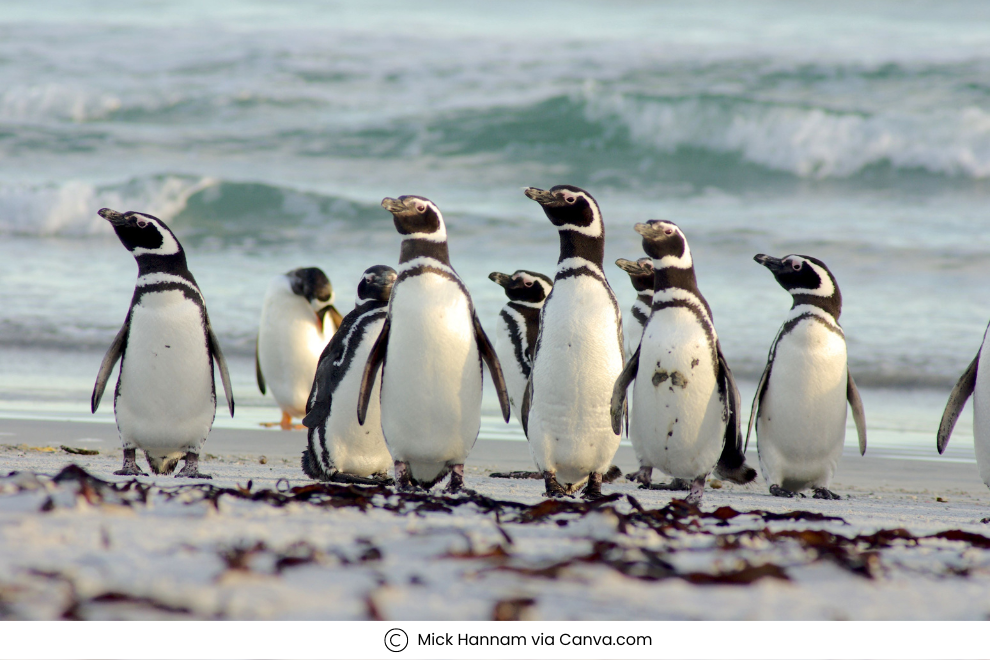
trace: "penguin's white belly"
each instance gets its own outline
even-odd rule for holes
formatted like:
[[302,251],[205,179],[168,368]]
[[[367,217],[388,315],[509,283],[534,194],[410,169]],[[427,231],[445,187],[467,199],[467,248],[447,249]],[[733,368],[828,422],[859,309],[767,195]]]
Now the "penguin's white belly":
[[210,431],[215,415],[212,363],[208,350],[200,308],[178,291],[167,291],[144,294],[131,312],[130,326],[115,399],[115,416],[125,448],[136,446],[154,455],[162,456],[177,452],[193,451],[197,453]]
[[796,491],[817,487],[828,488],[843,450],[846,420],[847,376],[846,344],[843,338],[816,320],[803,320],[790,332],[778,340],[774,359],[757,418],[757,436],[760,465],[768,485],[778,485],[787,490]]
[[974,444],[977,461],[981,477],[986,485],[990,486],[990,349],[985,338],[981,350],[973,399],[974,417]]
[[723,445],[725,426],[725,404],[719,392],[712,350],[705,332],[694,313],[684,307],[670,307],[654,312],[641,340],[638,372],[633,385],[633,402],[630,425],[630,439],[641,465],[656,467],[672,477],[691,479],[708,474],[718,459]]
[[533,392],[528,424],[530,449],[537,467],[542,471],[553,471],[562,485],[575,487],[585,481],[590,473],[607,471],[621,438],[612,431],[609,412],[612,388],[623,367],[622,349],[618,341],[618,321],[607,290],[595,279],[580,276],[561,280],[554,284],[554,292],[543,308],[540,345],[533,369]]
[[383,319],[367,325],[363,341],[354,353],[348,372],[338,384],[332,396],[330,414],[325,423],[325,442],[331,465],[346,473],[364,477],[386,471],[393,463],[382,432],[380,399],[381,373],[377,374],[364,425],[360,425],[356,414],[360,384],[367,359],[384,322]]
[[333,334],[332,322],[328,326],[326,335],[318,328],[316,316],[308,302],[303,298],[292,295],[267,300],[263,311],[258,340],[258,358],[266,385],[282,410],[295,417],[305,416],[306,404],[312,385],[320,355]]
[[408,462],[414,479],[431,482],[447,466],[463,463],[475,443],[480,427],[480,412],[482,389],[482,374],[469,301],[456,283],[441,276],[425,273],[399,283],[393,292],[390,305],[391,325],[381,387],[381,419],[385,438],[395,460]]
[[[516,355],[507,323],[500,315],[496,328],[495,345],[496,354],[501,365],[512,412],[516,419],[521,421],[521,404],[527,381],[527,377],[522,370]],[[526,331],[525,322],[521,319],[520,331],[525,338]]]

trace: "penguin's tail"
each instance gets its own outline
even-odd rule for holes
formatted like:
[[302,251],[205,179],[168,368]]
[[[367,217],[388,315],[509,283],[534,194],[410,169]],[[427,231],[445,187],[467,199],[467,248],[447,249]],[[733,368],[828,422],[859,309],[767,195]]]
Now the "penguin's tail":
[[155,474],[162,475],[169,475],[174,471],[178,463],[184,455],[184,452],[177,452],[169,454],[165,456],[153,456],[145,450],[145,456],[151,469]]

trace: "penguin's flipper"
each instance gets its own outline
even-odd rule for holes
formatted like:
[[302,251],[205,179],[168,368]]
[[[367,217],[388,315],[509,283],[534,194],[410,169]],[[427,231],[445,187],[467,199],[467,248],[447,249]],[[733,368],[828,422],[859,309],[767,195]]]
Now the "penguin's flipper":
[[219,343],[218,339],[211,326],[208,317],[206,323],[210,350],[216,362],[219,369],[226,399],[231,417],[233,417],[235,407],[232,388],[227,364]]
[[340,363],[346,348],[344,337],[346,333],[336,332],[324,349],[319,359],[309,397],[307,401],[306,414],[301,423],[308,428],[316,428],[329,416],[332,404],[332,397],[342,376],[341,369],[335,366]]
[[955,424],[966,402],[972,394],[975,388],[980,356],[979,351],[974,359],[960,378],[951,392],[941,420],[937,438],[937,448],[940,454],[944,452]]
[[744,453],[748,447],[748,443],[763,395],[766,389],[771,369],[772,359],[768,359],[767,364],[761,376],[761,378],[757,386],[756,391],[752,405],[748,426],[743,449]]
[[528,440],[528,419],[530,410],[532,395],[532,370],[524,391],[520,412],[520,418],[525,434]]
[[94,387],[91,399],[91,412],[95,413],[97,410],[104,392],[107,382],[117,361],[122,357],[129,328],[130,318],[128,317],[113,341],[104,357],[99,370]]
[[378,368],[385,360],[390,329],[390,319],[388,315],[383,324],[379,335],[369,354],[364,370],[359,391],[357,412],[359,424],[363,426],[370,401]]
[[719,342],[716,340],[716,345],[719,369],[719,375],[724,379],[727,391],[728,419],[725,436],[726,444],[732,444],[736,449],[736,453],[741,453],[743,449],[743,440],[741,432],[741,396],[731,371],[725,359]]
[[626,410],[625,401],[628,388],[637,375],[640,355],[640,349],[638,346],[636,351],[627,363],[614,384],[610,407],[612,431],[617,435],[621,434],[622,426],[622,419]]
[[327,312],[330,316],[334,324],[335,331],[340,328],[343,321],[343,317],[336,308],[332,305],[330,305]]
[[261,368],[259,350],[258,345],[259,339],[256,337],[255,365],[256,369],[256,379],[260,391],[264,396],[266,393],[266,383]]
[[473,321],[475,337],[480,355],[487,365],[495,387],[504,420],[508,423],[511,415],[511,409],[505,381],[501,366],[492,344],[485,333],[476,314],[473,314]]
[[847,367],[847,399],[852,411],[855,424],[857,431],[860,451],[861,455],[865,455],[867,444],[867,435],[865,415],[863,404],[859,393],[852,376]]

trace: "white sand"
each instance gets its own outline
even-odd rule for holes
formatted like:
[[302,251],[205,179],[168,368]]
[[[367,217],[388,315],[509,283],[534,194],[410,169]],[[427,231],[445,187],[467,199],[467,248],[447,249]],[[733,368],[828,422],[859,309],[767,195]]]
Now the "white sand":
[[[127,481],[111,474],[121,464],[115,429],[111,425],[2,420],[0,474],[21,473],[0,482],[0,612],[7,618],[104,618],[491,619],[500,600],[503,614],[545,619],[984,619],[990,612],[990,550],[966,542],[937,539],[893,542],[890,547],[872,548],[865,541],[830,552],[813,538],[766,537],[785,530],[825,530],[849,538],[883,529],[904,528],[917,537],[955,529],[988,536],[989,493],[971,463],[845,456],[833,488],[849,498],[836,502],[771,498],[763,483],[706,491],[703,512],[727,505],[738,511],[806,511],[841,517],[845,521],[764,521],[760,516],[738,516],[723,524],[709,517],[679,519],[688,529],[665,528],[662,535],[641,521],[619,521],[633,509],[624,494],[633,495],[646,510],[665,507],[672,494],[640,490],[624,480],[603,487],[605,494],[620,492],[624,497],[590,513],[561,513],[533,523],[518,522],[521,511],[506,506],[498,516],[471,503],[444,511],[408,512],[417,505],[378,495],[366,510],[293,502],[283,507],[222,495],[216,508],[196,489],[174,493],[176,486],[195,482],[167,477],[139,479],[153,486],[146,504],[139,503],[136,492],[81,495],[78,481],[56,485],[48,478],[72,461],[103,480]],[[253,491],[309,485],[297,465],[304,434],[219,429],[210,437],[203,469],[216,476],[210,486],[235,487],[253,481]],[[493,470],[530,469],[525,443],[480,441],[466,470],[468,486],[489,497],[531,504],[542,502],[543,482],[496,480],[486,475]],[[764,577],[746,585],[696,584],[706,576],[730,575],[751,565],[789,578]],[[97,448],[99,456],[78,456],[29,448],[62,445]],[[626,471],[634,467],[630,449],[622,447],[616,461]],[[606,563],[590,557],[595,543]],[[755,529],[755,537],[725,535]],[[465,552],[494,557],[452,558]],[[406,512],[387,511],[385,504],[407,508]]]

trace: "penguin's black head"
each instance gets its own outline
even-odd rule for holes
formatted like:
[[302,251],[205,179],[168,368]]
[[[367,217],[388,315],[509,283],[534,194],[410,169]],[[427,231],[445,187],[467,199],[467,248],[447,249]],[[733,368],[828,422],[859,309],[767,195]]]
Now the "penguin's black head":
[[654,288],[654,270],[652,258],[642,258],[637,261],[632,261],[624,259],[619,259],[615,262],[618,267],[627,272],[634,287],[637,292],[650,291]]
[[358,286],[357,292],[359,301],[373,301],[388,302],[392,289],[397,277],[396,271],[391,267],[383,265],[376,265],[365,270]]
[[329,279],[323,271],[316,267],[307,267],[293,270],[286,273],[293,293],[298,296],[304,297],[318,313],[333,304],[335,296]]
[[491,272],[488,278],[503,287],[510,301],[532,303],[540,303],[544,301],[551,291],[553,284],[552,280],[543,274],[524,270],[517,270],[511,276],[500,272]]
[[446,240],[446,230],[442,216],[437,206],[427,198],[410,195],[406,195],[398,198],[384,198],[381,204],[385,209],[392,213],[396,230],[406,238],[415,238],[439,242]]
[[540,204],[549,220],[560,230],[569,230],[595,237],[603,235],[602,217],[597,202],[587,191],[572,185],[559,185],[547,190],[529,187],[524,190],[525,195]]
[[183,249],[167,225],[160,219],[147,214],[131,211],[121,213],[108,208],[102,208],[97,212],[100,216],[110,222],[121,243],[129,250],[136,259],[147,256],[152,257],[167,257],[184,258]]
[[634,226],[634,230],[643,236],[642,245],[647,254],[654,260],[653,268],[693,268],[693,263],[689,246],[683,233],[675,223],[665,220],[650,220],[645,223],[639,223]]
[[779,284],[793,296],[795,306],[801,304],[812,304],[826,310],[837,320],[841,311],[842,298],[838,284],[826,265],[821,261],[810,256],[792,254],[780,259],[763,254],[756,254],[754,260],[771,271]]

